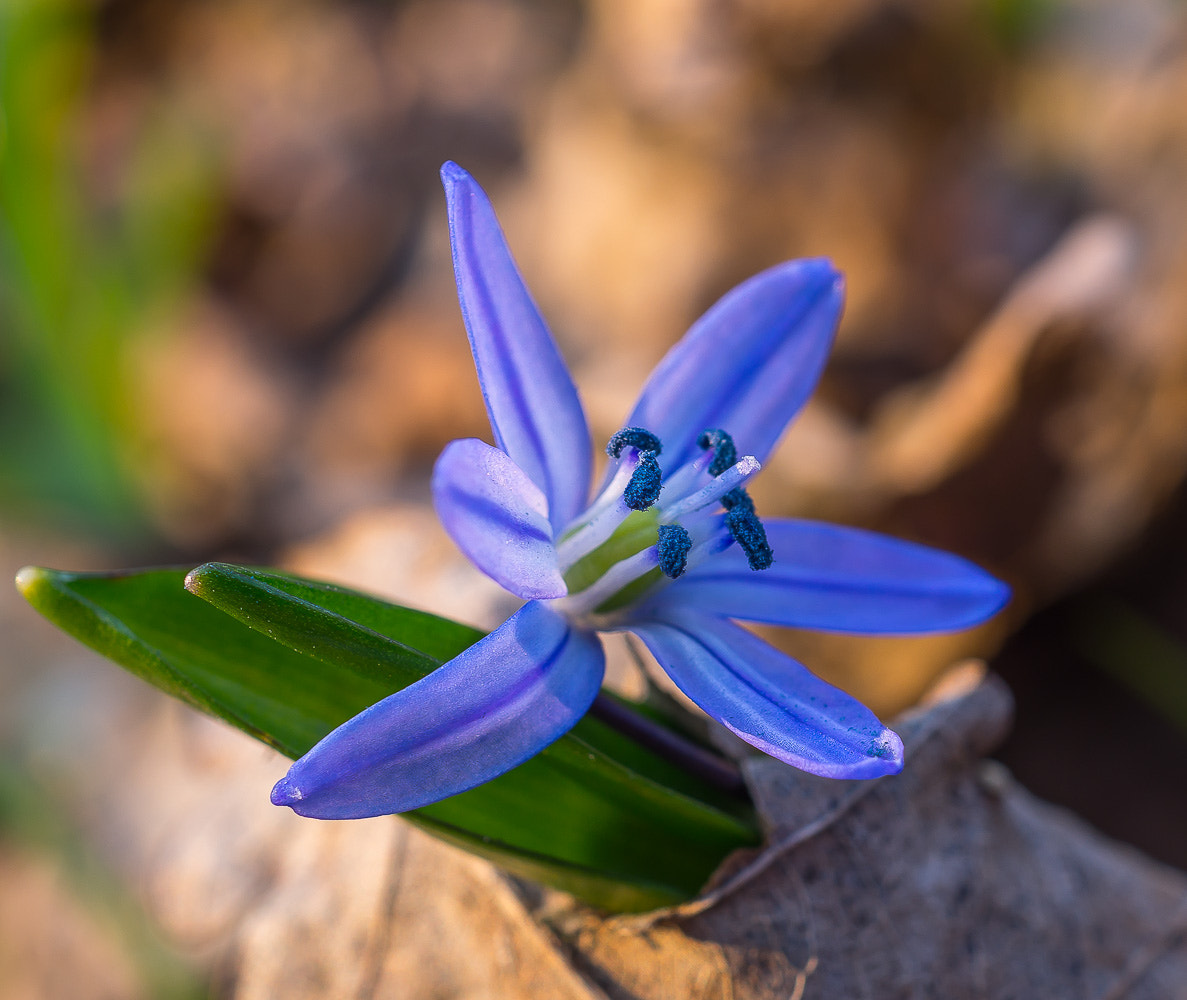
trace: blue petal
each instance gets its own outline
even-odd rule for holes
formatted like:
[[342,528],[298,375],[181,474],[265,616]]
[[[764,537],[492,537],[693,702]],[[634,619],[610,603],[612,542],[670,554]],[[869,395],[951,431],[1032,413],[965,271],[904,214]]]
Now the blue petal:
[[483,190],[466,171],[450,161],[442,167],[441,175],[446,194],[454,266],[460,304],[495,440],[541,489],[548,500],[550,521],[558,533],[586,506],[592,462],[589,430],[576,390],[554,341],[518,271],[490,203]]
[[551,528],[547,518],[547,503],[541,491],[505,453],[473,438],[450,442],[436,462],[432,483],[433,498],[441,523],[459,547],[478,568],[517,596],[529,599],[557,598],[568,592],[560,571]]
[[362,818],[417,808],[477,786],[517,766],[567,732],[588,709],[600,687],[605,662],[597,635],[577,630],[542,605],[530,602],[498,629],[425,678],[375,704],[332,732],[297,762],[273,789],[272,803],[291,806],[300,815],[326,819]]
[[697,454],[696,437],[707,428],[722,428],[734,438],[739,454],[752,455],[763,461],[814,389],[828,355],[843,303],[843,279],[826,259],[810,259],[783,263],[748,279],[721,298],[664,357],[651,376],[626,424],[646,428],[659,436],[664,446],[661,461],[665,469],[673,469]]
[[858,701],[813,675],[807,668],[738,626],[719,618],[671,609],[664,618],[632,625],[662,666],[684,693],[714,718],[759,749],[801,770],[831,778],[872,778],[902,770],[902,741]]
[[757,573],[748,568],[745,554],[735,546],[695,567],[659,595],[657,600],[710,611],[725,617],[815,630],[884,635],[903,635],[961,630],[977,625],[998,612],[1010,599],[1009,587],[970,562],[952,554],[859,529],[812,521],[763,519],[775,559],[773,567]]

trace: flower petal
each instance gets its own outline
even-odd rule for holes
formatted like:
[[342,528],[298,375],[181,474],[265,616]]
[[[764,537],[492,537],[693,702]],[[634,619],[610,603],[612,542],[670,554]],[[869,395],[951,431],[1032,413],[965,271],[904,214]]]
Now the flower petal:
[[862,634],[897,635],[955,631],[975,626],[996,614],[1010,599],[1009,587],[970,562],[949,553],[864,530],[812,521],[764,519],[763,523],[776,558],[773,567],[760,572],[750,571],[744,553],[735,546],[695,567],[659,595],[658,600],[714,612],[720,616],[793,627]]
[[517,596],[530,599],[557,598],[568,592],[561,574],[547,516],[547,502],[542,492],[505,453],[474,438],[451,441],[436,462],[432,483],[433,498],[440,520],[457,545],[478,568]]
[[454,267],[461,309],[496,443],[521,467],[548,499],[550,521],[557,532],[583,509],[588,499],[592,458],[588,426],[572,380],[547,327],[520,276],[491,205],[483,190],[466,171],[450,161],[442,167],[441,175],[446,194]]
[[702,316],[657,365],[626,424],[652,430],[665,445],[661,460],[664,469],[674,469],[696,455],[696,436],[708,428],[723,428],[736,440],[738,452],[764,460],[813,390],[827,358],[843,303],[843,279],[826,259],[809,259],[782,263],[755,276],[730,291]]
[[902,742],[896,734],[882,725],[869,709],[847,694],[813,675],[807,668],[731,622],[687,611],[670,610],[664,619],[631,625],[682,691],[710,715],[757,748],[806,772],[833,778],[871,778],[900,771],[902,767]]
[[358,818],[414,809],[479,785],[515,767],[566,733],[586,712],[600,688],[604,667],[602,648],[595,634],[574,629],[544,606],[534,602],[524,606],[501,627],[423,679],[373,705],[329,734],[296,763],[272,791],[273,804],[290,806],[301,815],[327,819]]

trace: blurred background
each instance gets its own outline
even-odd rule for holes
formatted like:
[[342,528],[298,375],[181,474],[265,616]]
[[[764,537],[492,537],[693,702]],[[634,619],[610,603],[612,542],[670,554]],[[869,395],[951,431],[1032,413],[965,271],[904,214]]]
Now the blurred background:
[[[1187,9],[1171,0],[740,0],[230,0],[223,2],[0,0],[0,555],[9,574],[26,562],[82,569],[226,559],[285,564],[490,626],[507,610],[458,561],[427,508],[430,465],[450,438],[489,435],[454,293],[438,166],[454,158],[490,192],[522,269],[573,368],[599,443],[617,428],[652,365],[705,308],[740,279],[787,257],[829,255],[848,276],[848,308],[825,380],[754,490],[761,511],[859,524],[960,552],[1012,582],[1017,598],[1002,617],[975,633],[906,642],[779,635],[780,644],[887,716],[909,707],[949,663],[987,655],[1018,697],[1017,727],[999,755],[1027,787],[1159,859],[1187,868],[1187,431]],[[218,972],[196,952],[179,959],[140,905],[136,875],[87,770],[156,697],[40,622],[9,589],[0,611],[0,998],[218,995]]]

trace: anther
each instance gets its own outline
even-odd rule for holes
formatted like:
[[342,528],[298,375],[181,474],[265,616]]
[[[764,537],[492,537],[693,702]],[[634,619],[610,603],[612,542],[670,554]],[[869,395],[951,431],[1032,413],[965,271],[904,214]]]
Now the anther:
[[739,506],[726,513],[726,524],[730,533],[745,552],[750,569],[755,570],[765,570],[773,564],[773,552],[769,544],[764,528],[757,516],[751,511]]
[[731,436],[722,429],[707,429],[698,436],[698,446],[705,450],[712,449],[714,453],[713,460],[708,469],[709,474],[716,477],[735,464],[737,460],[736,449]]
[[653,505],[659,497],[662,487],[662,474],[656,458],[656,451],[647,450],[640,453],[638,463],[623,494],[623,500],[632,510],[641,511]]
[[687,563],[688,555],[692,547],[692,541],[689,533],[682,525],[659,525],[657,551],[660,571],[669,578],[677,578],[684,573]]
[[755,506],[752,499],[744,487],[737,487],[724,494],[721,498],[721,505],[727,511],[741,510],[751,514],[755,514]]
[[635,427],[626,427],[613,435],[609,440],[606,447],[607,454],[612,458],[618,459],[625,447],[631,447],[641,452],[652,452],[654,456],[662,453],[662,445],[658,437],[646,429]]

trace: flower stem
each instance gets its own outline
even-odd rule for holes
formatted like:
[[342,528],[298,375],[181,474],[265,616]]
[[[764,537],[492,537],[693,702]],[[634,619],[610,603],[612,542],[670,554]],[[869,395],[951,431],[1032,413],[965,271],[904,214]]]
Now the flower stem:
[[746,796],[746,786],[738,769],[730,762],[662,725],[630,709],[605,693],[599,693],[590,709],[590,714],[612,728],[717,788],[742,797]]

